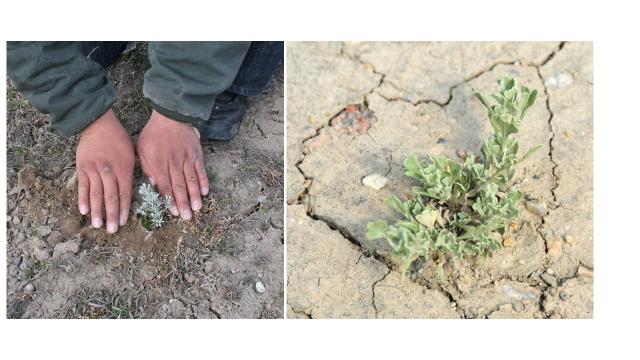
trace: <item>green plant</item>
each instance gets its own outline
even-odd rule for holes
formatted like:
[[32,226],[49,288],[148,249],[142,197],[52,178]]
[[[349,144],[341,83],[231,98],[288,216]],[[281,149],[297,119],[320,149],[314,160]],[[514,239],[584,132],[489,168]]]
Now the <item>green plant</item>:
[[161,227],[164,222],[164,218],[165,214],[169,213],[169,210],[172,205],[172,200],[171,196],[167,195],[162,199],[159,194],[152,190],[150,185],[145,183],[141,185],[139,192],[143,197],[143,203],[136,211],[136,213],[142,216],[142,225],[148,230]]
[[515,136],[528,110],[535,103],[537,91],[518,85],[515,79],[505,76],[498,81],[499,92],[490,96],[496,103],[490,102],[487,97],[474,90],[475,95],[486,109],[494,133],[484,140],[482,147],[483,162],[477,162],[472,153],[461,163],[439,155],[426,161],[418,159],[414,153],[404,161],[404,175],[417,179],[421,185],[412,187],[412,196],[404,202],[396,196],[391,196],[386,203],[402,215],[403,219],[391,225],[381,219],[368,224],[367,238],[372,239],[386,238],[394,254],[402,260],[401,270],[404,274],[411,264],[420,257],[428,258],[435,252],[451,255],[455,258],[471,255],[491,256],[493,252],[501,247],[500,236],[505,234],[507,222],[516,218],[518,214],[517,204],[524,194],[510,186],[515,170],[515,166],[541,147],[530,148],[522,158],[517,158],[518,144]]

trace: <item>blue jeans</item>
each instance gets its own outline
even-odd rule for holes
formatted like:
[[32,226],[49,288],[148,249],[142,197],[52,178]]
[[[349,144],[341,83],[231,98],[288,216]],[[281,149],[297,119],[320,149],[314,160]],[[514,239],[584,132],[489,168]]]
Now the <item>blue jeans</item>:
[[257,41],[251,43],[250,47],[236,76],[232,84],[227,90],[237,95],[250,96],[259,95],[267,86],[278,64],[283,61],[284,51],[284,43],[281,41]]

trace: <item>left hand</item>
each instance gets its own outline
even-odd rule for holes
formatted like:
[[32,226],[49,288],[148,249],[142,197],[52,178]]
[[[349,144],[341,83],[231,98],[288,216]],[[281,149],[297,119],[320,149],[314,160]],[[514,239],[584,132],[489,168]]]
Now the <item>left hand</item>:
[[142,171],[149,179],[151,185],[157,185],[158,189],[162,196],[168,195],[172,197],[173,205],[169,211],[175,216],[179,215],[186,220],[190,220],[192,216],[191,210],[197,211],[202,208],[201,196],[207,195],[209,191],[209,185],[203,159],[203,154],[198,135],[192,125],[173,120],[159,113],[154,110],[148,122],[142,131],[136,143],[136,149],[141,162]]

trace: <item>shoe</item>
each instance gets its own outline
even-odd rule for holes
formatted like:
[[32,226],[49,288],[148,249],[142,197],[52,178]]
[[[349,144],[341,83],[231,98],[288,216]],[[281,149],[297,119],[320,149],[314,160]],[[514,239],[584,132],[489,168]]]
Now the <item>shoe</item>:
[[212,140],[231,140],[237,134],[248,105],[247,97],[235,94],[227,91],[216,97],[213,109],[209,119],[196,125],[196,126],[202,137]]

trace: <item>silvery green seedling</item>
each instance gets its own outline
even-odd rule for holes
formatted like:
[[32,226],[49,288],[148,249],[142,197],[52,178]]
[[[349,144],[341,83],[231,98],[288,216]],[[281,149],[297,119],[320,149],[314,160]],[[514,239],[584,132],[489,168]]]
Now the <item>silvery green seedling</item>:
[[494,133],[483,141],[482,149],[483,161],[477,162],[472,153],[461,163],[442,156],[431,157],[421,161],[414,153],[404,161],[404,174],[418,180],[420,184],[412,188],[412,195],[406,202],[392,195],[386,202],[404,218],[391,225],[381,219],[368,224],[367,238],[372,239],[386,238],[394,255],[402,260],[401,270],[403,274],[418,257],[428,258],[434,252],[440,252],[458,258],[468,255],[491,256],[493,252],[501,247],[500,236],[506,232],[506,223],[518,217],[517,203],[524,196],[518,189],[510,187],[515,171],[515,166],[541,147],[537,146],[528,150],[522,158],[518,158],[518,143],[515,136],[528,110],[535,103],[537,91],[519,85],[515,79],[505,76],[498,81],[500,91],[489,98],[474,90],[475,95],[486,109]]
[[172,205],[172,200],[171,196],[167,195],[163,198],[152,189],[150,185],[145,183],[140,186],[139,192],[143,198],[143,203],[136,211],[136,213],[142,216],[142,225],[148,230],[152,230],[161,227],[164,223],[164,216],[169,213],[169,210]]

